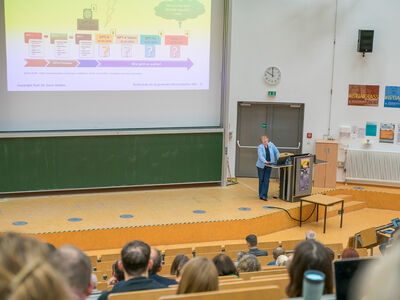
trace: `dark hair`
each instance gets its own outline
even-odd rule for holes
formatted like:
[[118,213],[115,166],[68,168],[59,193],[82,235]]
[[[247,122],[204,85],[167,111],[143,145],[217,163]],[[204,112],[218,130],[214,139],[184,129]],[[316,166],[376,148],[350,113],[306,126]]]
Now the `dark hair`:
[[285,255],[285,250],[281,247],[276,247],[273,251],[273,257],[275,261],[279,256],[284,255]]
[[151,275],[155,274],[160,270],[161,264],[161,254],[159,250],[154,248],[152,248],[151,251],[154,251],[155,255],[153,258],[151,253],[151,258],[153,262],[153,266],[152,267],[149,271],[149,275]]
[[327,247],[324,248],[328,251],[329,256],[330,255],[331,260],[332,262],[335,258],[335,252],[331,249]]
[[70,287],[74,290],[80,291],[85,294],[88,290],[90,286],[91,274],[91,262],[88,256],[81,250],[73,246],[67,245],[59,248],[53,253],[52,258],[53,264],[60,273],[67,281]]
[[359,255],[357,251],[353,248],[348,248],[344,249],[341,255],[342,260],[343,259],[354,258],[359,258]]
[[190,260],[189,259],[186,255],[182,254],[178,254],[173,261],[171,266],[170,273],[172,275],[177,275],[177,271],[180,270],[181,270],[185,263],[186,263]]
[[145,273],[148,267],[150,256],[150,247],[145,243],[141,241],[136,240],[127,243],[123,248],[121,252],[122,263],[126,273],[132,276],[139,276],[144,273]]
[[317,270],[323,272],[325,276],[324,294],[331,294],[333,289],[333,279],[332,262],[328,252],[322,244],[313,240],[306,240],[297,245],[295,249],[293,260],[290,264],[289,269],[290,282],[286,289],[286,292],[289,297],[298,297],[302,296],[303,279],[305,271],[310,270]]
[[116,260],[112,267],[112,270],[114,274],[116,279],[117,279],[117,282],[123,281],[125,279],[124,272],[120,269],[118,265],[120,260],[119,258],[118,260]]
[[235,274],[237,275],[237,271],[235,266],[230,257],[224,254],[218,254],[213,258],[213,262],[215,265],[217,269],[218,273],[219,276],[223,276]]
[[246,239],[247,242],[250,247],[254,247],[257,246],[257,236],[253,234],[251,234],[247,236]]

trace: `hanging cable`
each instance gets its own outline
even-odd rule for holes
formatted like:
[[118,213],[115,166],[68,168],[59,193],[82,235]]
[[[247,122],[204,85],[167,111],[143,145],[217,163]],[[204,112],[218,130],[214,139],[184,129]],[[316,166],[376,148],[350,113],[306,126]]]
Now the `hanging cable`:
[[[275,209],[279,209],[285,211],[288,215],[289,217],[295,221],[300,222],[300,220],[293,217],[291,215],[288,210],[285,209],[280,207],[270,206],[265,206],[265,208]],[[306,219],[301,221],[301,222],[305,222],[310,219],[314,212],[316,208],[316,204],[314,204],[314,207],[311,213]]]

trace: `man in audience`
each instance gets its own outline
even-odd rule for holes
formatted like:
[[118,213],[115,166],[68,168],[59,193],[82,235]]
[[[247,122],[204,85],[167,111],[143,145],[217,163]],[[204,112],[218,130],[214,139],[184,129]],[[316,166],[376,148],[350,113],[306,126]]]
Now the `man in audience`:
[[148,278],[148,270],[152,268],[153,262],[150,258],[150,246],[143,242],[135,240],[127,243],[123,248],[121,252],[121,261],[119,267],[124,271],[125,283],[117,287],[114,287],[113,290],[102,295],[98,300],[103,300],[108,299],[108,294],[128,292],[132,291],[145,290],[165,288],[166,286]]
[[259,250],[257,247],[257,236],[253,234],[251,234],[246,237],[246,241],[249,249],[248,254],[251,254],[255,256],[268,256],[268,255],[267,251],[263,250]]
[[162,270],[161,259],[161,254],[159,250],[154,248],[151,248],[151,252],[150,259],[151,260],[153,264],[151,268],[150,270],[149,268],[149,279],[152,279],[163,285],[168,286],[177,284],[177,281],[164,277],[163,277],[156,274]]
[[91,263],[89,257],[79,249],[73,246],[63,246],[56,250],[52,256],[52,264],[60,273],[63,276],[78,300],[86,299],[92,292],[94,288],[94,284],[91,277]]
[[270,266],[276,265],[276,261],[279,256],[284,255],[285,255],[285,252],[283,248],[282,247],[278,247],[273,250],[273,255],[274,261],[273,261],[267,264]]
[[310,230],[306,232],[306,240],[316,240],[316,233],[314,231]]

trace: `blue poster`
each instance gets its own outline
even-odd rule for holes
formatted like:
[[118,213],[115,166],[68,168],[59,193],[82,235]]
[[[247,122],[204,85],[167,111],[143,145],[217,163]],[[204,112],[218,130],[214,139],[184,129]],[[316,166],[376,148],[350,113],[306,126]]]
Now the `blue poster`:
[[400,108],[400,87],[396,86],[386,86],[385,90],[385,94],[384,107],[391,107]]

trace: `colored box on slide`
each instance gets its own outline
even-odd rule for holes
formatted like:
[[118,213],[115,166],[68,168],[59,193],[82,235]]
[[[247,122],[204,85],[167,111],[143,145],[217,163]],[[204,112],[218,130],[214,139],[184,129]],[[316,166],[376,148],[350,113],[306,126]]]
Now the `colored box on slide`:
[[30,43],[28,42],[32,39],[38,40],[42,39],[42,33],[38,33],[26,32],[24,35],[25,39],[25,43]]
[[188,44],[188,37],[186,36],[178,36],[166,35],[165,38],[165,45],[172,45],[187,46]]
[[77,45],[80,44],[80,41],[91,41],[92,39],[92,35],[90,34],[76,34],[75,37],[75,42]]
[[50,38],[51,45],[52,44],[56,43],[55,42],[55,40],[68,40],[68,34],[64,33],[51,33]]
[[140,38],[140,43],[143,45],[161,45],[161,37],[157,35],[141,35]]
[[77,29],[80,30],[85,30],[98,31],[99,29],[99,20],[93,19],[78,19],[77,22]]
[[137,35],[119,34],[116,37],[116,43],[119,44],[129,44],[133,45],[139,44],[139,36]]
[[111,34],[96,34],[96,44],[105,45],[113,44],[114,42],[114,36]]

